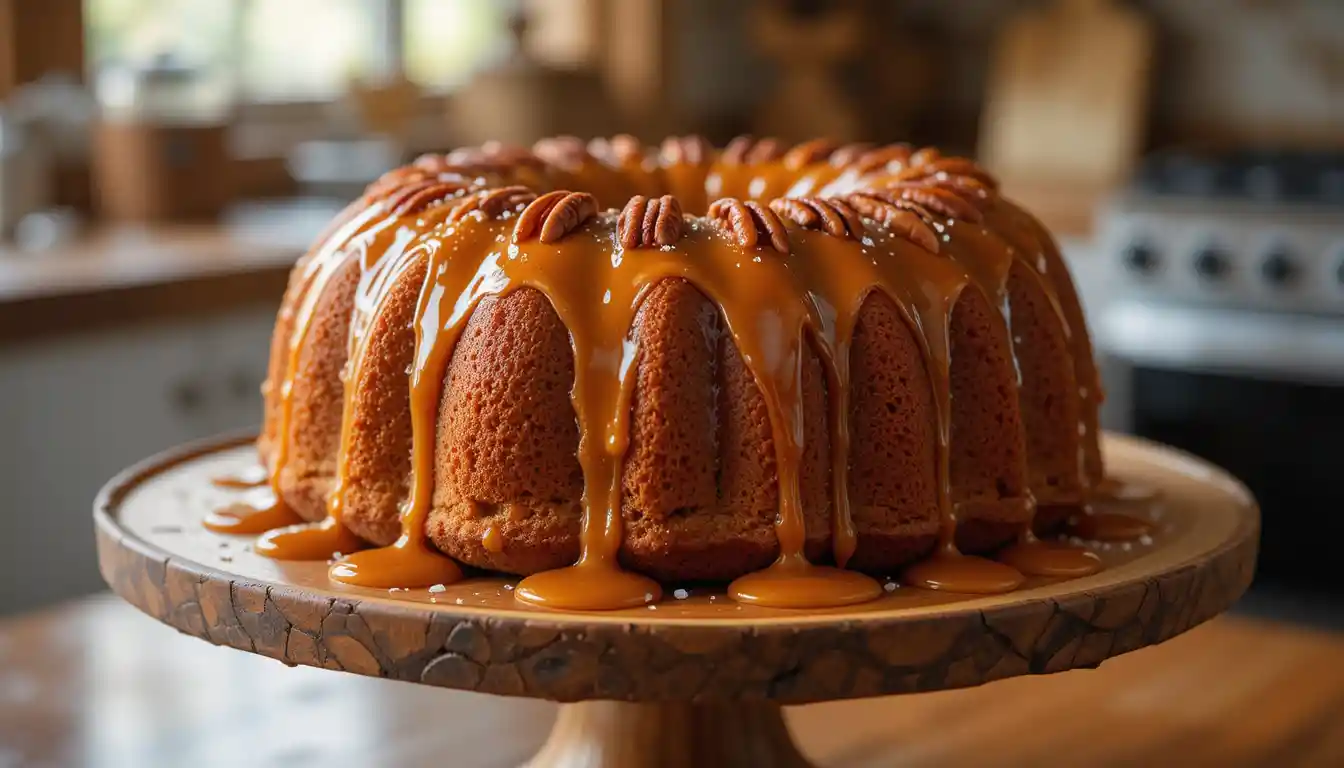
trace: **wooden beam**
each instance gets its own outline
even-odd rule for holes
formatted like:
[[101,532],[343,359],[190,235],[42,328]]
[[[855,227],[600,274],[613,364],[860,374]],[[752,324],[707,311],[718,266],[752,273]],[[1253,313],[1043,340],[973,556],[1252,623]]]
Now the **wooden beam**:
[[0,99],[4,99],[18,86],[38,79],[47,73],[62,72],[82,82],[85,72],[83,5],[82,0],[45,0],[41,3],[30,0],[0,0]]

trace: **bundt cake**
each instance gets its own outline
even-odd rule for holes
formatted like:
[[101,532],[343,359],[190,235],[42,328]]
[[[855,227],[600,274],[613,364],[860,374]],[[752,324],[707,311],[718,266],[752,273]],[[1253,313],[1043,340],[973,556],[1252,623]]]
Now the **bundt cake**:
[[458,577],[457,564],[524,576],[516,594],[537,603],[565,608],[616,608],[656,599],[660,582],[729,581],[734,598],[784,606],[835,606],[881,595],[873,574],[931,588],[987,592],[1016,588],[1026,573],[1084,573],[1099,566],[1088,552],[1041,546],[1031,534],[1053,530],[1103,478],[1096,420],[1101,391],[1079,302],[1057,247],[1037,220],[999,195],[994,178],[971,161],[928,149],[738,138],[719,151],[697,137],[669,139],[656,149],[625,136],[588,142],[566,137],[543,140],[529,150],[492,144],[419,159],[383,177],[341,214],[294,270],[276,323],[258,448],[280,506],[310,525],[270,532],[257,550],[281,558],[336,558],[332,577],[375,587],[424,587]]

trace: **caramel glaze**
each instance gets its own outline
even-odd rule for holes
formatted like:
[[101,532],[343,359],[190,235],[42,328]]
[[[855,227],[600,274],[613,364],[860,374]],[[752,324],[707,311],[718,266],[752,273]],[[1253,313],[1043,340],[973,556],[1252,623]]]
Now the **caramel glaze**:
[[267,485],[269,481],[269,473],[266,468],[259,465],[239,472],[233,475],[229,475],[212,478],[211,482],[214,486],[227,489],[242,490],[261,487]]
[[[393,173],[394,180],[382,194],[376,187],[362,201],[363,209],[357,213],[342,214],[343,223],[331,230],[306,262],[300,262],[298,282],[308,286],[300,304],[287,310],[292,313],[292,330],[284,354],[288,358],[278,388],[278,425],[272,447],[269,483],[273,491],[273,504],[242,513],[240,521],[226,531],[217,522],[207,521],[207,527],[223,532],[234,532],[265,533],[256,543],[256,550],[265,556],[285,560],[325,559],[362,549],[366,544],[342,524],[340,504],[344,496],[339,485],[346,472],[337,471],[337,486],[330,495],[328,515],[318,523],[306,524],[285,504],[280,489],[289,458],[294,379],[299,370],[298,357],[312,321],[322,289],[352,260],[359,263],[360,277],[350,331],[350,348],[359,347],[376,296],[386,289],[385,282],[395,271],[392,266],[403,262],[407,248],[420,232],[450,214],[457,206],[449,204],[487,181],[414,166]],[[455,565],[427,552],[412,567],[450,581],[461,576]],[[387,577],[397,582],[401,574]],[[342,424],[343,436],[350,426]],[[359,357],[349,357],[358,366]]]
[[[842,152],[821,141],[788,149],[773,140],[737,140],[716,157],[698,140],[668,140],[659,163],[625,139],[590,145],[563,137],[538,144],[533,153],[496,146],[418,162],[375,183],[361,212],[351,212],[299,269],[298,284],[308,286],[292,313],[288,364],[279,383],[279,424],[262,439],[271,445],[271,486],[277,490],[286,464],[293,376],[321,285],[352,259],[359,259],[360,279],[345,371],[346,397],[335,485],[324,522],[274,531],[257,544],[259,552],[280,558],[324,558],[362,546],[341,522],[351,435],[351,392],[365,358],[368,327],[402,276],[420,267],[426,275],[414,315],[415,349],[409,376],[412,435],[410,490],[401,514],[399,538],[391,546],[346,555],[331,566],[332,579],[372,587],[424,587],[461,578],[455,563],[432,548],[425,530],[433,495],[436,421],[443,379],[458,337],[479,301],[527,287],[544,293],[570,333],[574,357],[573,404],[580,432],[578,457],[583,476],[581,554],[573,566],[529,575],[515,590],[520,599],[560,609],[614,609],[657,600],[662,590],[652,579],[621,569],[621,476],[639,342],[632,325],[643,298],[661,280],[685,279],[712,300],[759,388],[770,416],[779,504],[774,525],[780,551],[773,566],[738,578],[728,590],[738,600],[780,607],[824,607],[866,601],[882,594],[877,581],[844,567],[856,547],[847,489],[849,354],[860,306],[876,290],[894,302],[920,343],[935,402],[938,535],[935,553],[901,574],[910,586],[987,594],[1017,589],[1025,575],[1076,576],[1096,571],[1100,562],[1089,552],[1036,540],[1031,531],[1032,499],[1024,498],[1022,539],[994,560],[962,555],[956,545],[958,510],[951,493],[951,316],[966,290],[1003,309],[1003,338],[1009,339],[1008,280],[1014,266],[1023,263],[1068,334],[1086,414],[1079,417],[1079,471],[1089,489],[1101,481],[1094,412],[1101,393],[1084,331],[1076,300],[1054,243],[1035,220],[998,197],[992,179],[967,161],[903,147],[843,148],[846,162],[830,162]],[[802,362],[814,350],[828,377],[832,463],[830,530],[808,532],[798,482],[803,447]],[[695,209],[715,198],[754,200],[821,194],[804,209],[720,200],[707,218],[687,216],[672,242],[622,242],[615,210],[599,214],[594,196],[617,200],[670,191],[683,194]],[[836,568],[810,563],[804,549],[810,538],[829,539]],[[587,193],[516,191],[504,196],[499,188],[522,181],[539,191],[570,187]],[[492,551],[505,546],[498,529],[487,528],[481,545]],[[857,192],[865,217],[861,219],[844,201]]]
[[267,501],[261,504],[235,503],[214,511],[206,517],[203,523],[204,527],[217,533],[240,535],[261,534],[274,529],[301,523],[301,519],[273,490],[267,489]]
[[1070,517],[1066,523],[1065,530],[1070,536],[1092,541],[1112,542],[1137,540],[1152,534],[1155,529],[1153,524],[1137,517],[1121,513],[1086,509]]

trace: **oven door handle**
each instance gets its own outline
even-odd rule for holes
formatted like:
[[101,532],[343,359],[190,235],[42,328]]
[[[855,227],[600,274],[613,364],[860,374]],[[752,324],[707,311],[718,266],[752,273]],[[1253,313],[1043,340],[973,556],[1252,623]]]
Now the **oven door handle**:
[[1344,320],[1320,316],[1278,314],[1209,308],[1174,307],[1140,302],[1115,302],[1101,316],[1098,331],[1102,349],[1132,364],[1165,369],[1241,375],[1264,379],[1334,383],[1344,381]]

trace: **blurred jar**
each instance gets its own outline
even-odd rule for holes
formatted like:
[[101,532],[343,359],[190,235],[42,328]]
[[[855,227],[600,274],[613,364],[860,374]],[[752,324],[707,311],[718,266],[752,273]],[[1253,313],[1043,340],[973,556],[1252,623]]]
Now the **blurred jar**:
[[95,139],[93,170],[96,209],[103,215],[114,220],[142,223],[215,219],[231,200],[233,186],[227,136],[232,100],[224,80],[207,69],[188,65],[166,54],[138,67],[105,69],[98,77],[97,93],[102,111]]
[[171,54],[161,54],[140,65],[107,66],[98,76],[96,90],[104,121],[148,123],[163,125],[216,124],[227,122],[232,105],[232,92],[226,79],[210,69],[194,66]]
[[8,239],[23,218],[48,206],[51,201],[51,186],[50,182],[51,152],[41,132],[33,123],[9,108],[0,112],[0,239]]

